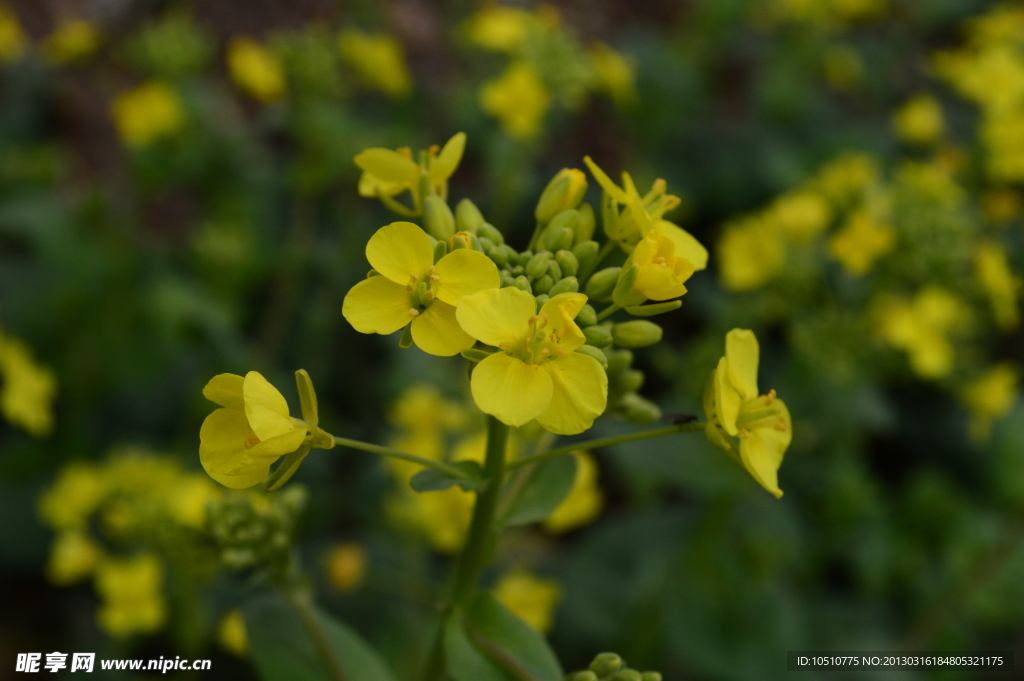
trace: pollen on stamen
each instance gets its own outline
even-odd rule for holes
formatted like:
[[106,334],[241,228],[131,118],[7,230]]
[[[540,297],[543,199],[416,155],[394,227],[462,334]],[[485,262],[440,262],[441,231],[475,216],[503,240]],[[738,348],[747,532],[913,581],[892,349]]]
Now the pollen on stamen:
[[749,439],[751,435],[750,434],[749,430],[745,429],[744,429],[740,431],[739,435],[741,439]]
[[432,278],[435,275],[436,271],[436,267],[434,266],[430,266],[426,271],[426,275]]
[[408,292],[412,292],[416,289],[414,283],[411,282],[407,284],[406,289]]
[[544,356],[551,354],[551,350],[548,348],[542,348],[540,352],[541,355]]
[[512,348],[512,343],[508,342],[503,342],[499,344],[498,348],[499,347],[505,350],[509,350],[509,352]]
[[428,289],[425,294],[428,299],[432,300],[435,298],[435,294],[433,290],[432,289]]
[[779,431],[784,431],[788,429],[788,425],[787,420],[783,417],[778,417],[778,418],[775,424],[773,424],[773,428]]
[[[568,354],[567,350],[560,348],[555,348],[550,352],[554,356],[564,356]],[[545,348],[545,352],[549,349]]]
[[419,311],[414,308],[410,308],[409,311],[409,316],[412,317],[417,317],[420,313]]
[[249,436],[251,437],[246,438],[244,442],[244,449],[248,450],[260,443],[260,438],[253,436]]
[[430,277],[431,281],[435,283],[440,281],[440,276],[436,274],[431,274]]
[[775,389],[771,389],[765,397],[765,405],[767,406],[771,405],[776,398],[777,394]]

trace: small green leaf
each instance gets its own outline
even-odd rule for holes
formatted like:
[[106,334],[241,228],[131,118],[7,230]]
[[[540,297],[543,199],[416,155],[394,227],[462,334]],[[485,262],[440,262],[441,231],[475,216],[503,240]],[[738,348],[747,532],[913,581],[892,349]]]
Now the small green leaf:
[[[576,456],[560,456],[538,464],[532,472],[532,476],[527,480],[505,519],[506,525],[523,525],[544,520],[553,512],[568,494],[574,483],[577,467]],[[527,475],[530,471],[524,470],[520,474]],[[515,477],[510,485],[518,484]]]
[[488,484],[483,478],[481,465],[474,461],[460,461],[450,464],[466,473],[467,478],[458,478],[441,471],[431,468],[427,468],[416,473],[410,480],[410,486],[417,492],[440,491],[448,489],[455,485],[459,485],[464,491],[480,492]]
[[456,612],[448,621],[445,631],[445,655],[450,676],[457,681],[519,681],[499,668],[473,645],[463,627],[463,619],[460,612]]
[[[514,615],[489,592],[480,592],[475,596],[464,620],[465,633],[476,649],[507,676],[518,681],[562,681],[564,673],[557,658],[541,634]],[[471,677],[455,675],[453,663],[452,670],[458,681],[479,681]]]

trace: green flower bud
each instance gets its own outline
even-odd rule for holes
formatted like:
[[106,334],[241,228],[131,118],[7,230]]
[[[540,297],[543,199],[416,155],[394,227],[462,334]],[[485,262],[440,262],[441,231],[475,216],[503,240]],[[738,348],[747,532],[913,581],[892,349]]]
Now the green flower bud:
[[538,313],[542,307],[551,297],[547,294],[541,294],[536,296],[535,301],[536,299],[536,308]]
[[526,250],[519,254],[518,257],[517,264],[525,267],[527,263],[531,260],[534,254],[531,250]]
[[644,302],[645,297],[633,290],[635,284],[641,267],[637,264],[634,264],[623,271],[617,282],[612,295],[613,302],[621,307],[633,306],[638,305]]
[[434,249],[433,260],[435,264],[442,258],[446,255],[448,251],[446,241],[437,241],[434,245]]
[[424,200],[423,215],[423,223],[426,231],[439,240],[447,240],[455,234],[455,218],[446,201],[437,195],[430,195]]
[[499,269],[504,268],[508,263],[508,257],[506,251],[500,247],[495,247],[486,251],[489,258],[497,265]]
[[545,232],[540,242],[543,248],[547,250],[554,251],[571,248],[573,241],[573,231],[567,228],[549,228]]
[[599,244],[595,241],[585,241],[573,246],[571,251],[577,259],[580,269],[583,270],[593,265],[600,250]]
[[627,420],[636,425],[648,425],[656,422],[661,418],[662,412],[658,406],[634,393],[629,393],[624,395],[621,401],[621,405],[624,409]]
[[555,259],[550,259],[548,265],[547,274],[551,276],[554,281],[558,281],[563,278],[563,274],[561,268]]
[[585,344],[576,349],[576,352],[589,356],[597,360],[606,370],[608,366],[608,359],[604,352],[591,345]]
[[596,324],[596,311],[589,303],[584,305],[576,317],[575,320],[580,327],[587,327]]
[[477,235],[478,240],[484,252],[488,253],[498,245],[496,244],[490,239],[486,237]]
[[520,275],[514,279],[514,286],[519,289],[532,294],[533,292],[532,288],[528,279],[524,276]]
[[566,169],[561,170],[548,184],[542,193],[535,210],[535,216],[538,222],[547,224],[557,213],[570,208],[574,208],[582,201],[587,189],[587,180],[583,172],[577,169]]
[[655,323],[644,320],[633,320],[616,324],[613,328],[612,332],[614,343],[619,347],[633,349],[641,348],[656,344],[661,340],[663,333],[662,328]]
[[571,251],[563,249],[558,251],[555,255],[555,260],[561,269],[562,273],[566,276],[573,276],[577,274],[578,270],[578,261]]
[[592,239],[595,229],[595,214],[593,209],[589,203],[584,202],[578,207],[579,221],[574,234],[574,244],[578,244]]
[[563,228],[567,229],[571,232],[574,232],[578,225],[580,217],[579,212],[574,209],[569,209],[560,212],[551,219],[546,230],[551,231]]
[[515,287],[515,276],[505,270],[500,273],[501,281],[501,287]]
[[469,198],[464,198],[457,204],[455,212],[456,229],[459,231],[465,231],[477,233],[480,226],[484,222],[484,218],[476,205]]
[[678,309],[682,304],[682,300],[675,300],[666,302],[635,306],[631,306],[625,307],[625,311],[629,314],[640,317],[648,317],[672,311]]
[[477,233],[479,237],[486,237],[492,240],[495,244],[502,245],[505,243],[503,234],[496,228],[488,223],[485,222],[479,226]]
[[589,670],[584,670],[586,671],[581,671],[574,674],[570,677],[569,681],[599,681],[599,679],[595,673]]
[[611,675],[621,669],[623,662],[620,656],[614,653],[601,653],[595,657],[589,666],[590,671],[592,671],[601,678]]
[[521,265],[517,265],[510,269],[511,273],[515,276],[525,275],[525,268]]
[[662,675],[660,672],[652,671],[644,672],[641,677],[642,681],[662,681]]
[[628,350],[612,350],[607,352],[608,362],[608,373],[616,375],[621,374],[630,368],[633,360],[633,353]]
[[519,255],[511,246],[505,244],[499,247],[506,253],[508,260],[509,264],[516,265]]
[[643,681],[640,672],[632,669],[625,669],[616,673],[611,679],[611,681]]
[[545,274],[544,276],[536,280],[533,284],[534,291],[541,293],[548,293],[554,284],[554,281],[550,275]]
[[612,334],[605,326],[593,325],[583,329],[583,333],[586,339],[586,343],[597,348],[603,348],[611,344],[612,340]]
[[622,267],[609,267],[594,273],[591,277],[586,286],[586,294],[591,299],[600,302],[607,302],[611,297],[622,270]]
[[551,257],[550,253],[546,251],[541,251],[532,257],[525,266],[526,275],[531,279],[538,279],[546,274],[548,263]]
[[644,382],[645,376],[642,371],[635,369],[628,369],[619,376],[618,381],[619,385],[623,391],[628,393],[633,392],[637,392],[642,386]]
[[555,283],[548,292],[551,297],[562,293],[573,292],[578,292],[579,288],[579,284],[576,277],[565,277]]

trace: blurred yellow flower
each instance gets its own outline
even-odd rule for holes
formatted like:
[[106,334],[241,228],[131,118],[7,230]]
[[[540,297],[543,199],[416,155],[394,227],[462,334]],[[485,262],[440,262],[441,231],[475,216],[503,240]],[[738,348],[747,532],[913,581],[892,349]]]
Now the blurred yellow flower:
[[46,567],[46,575],[51,583],[61,586],[67,586],[80,581],[92,573],[101,556],[101,549],[90,536],[79,530],[66,530],[57,534],[51,547]]
[[127,559],[106,558],[100,561],[95,570],[95,585],[102,602],[97,614],[98,624],[109,634],[117,638],[124,638],[136,634],[153,633],[162,628],[166,620],[167,606],[161,590],[162,578],[162,564],[153,554],[143,553]]
[[914,144],[929,145],[938,142],[944,133],[944,119],[941,107],[938,101],[930,95],[922,93],[910,99],[893,115],[892,124],[897,135],[903,140]]
[[[445,435],[465,429],[468,424],[467,410],[461,405],[443,397],[434,386],[427,384],[415,384],[405,389],[391,407],[389,421],[399,429],[398,436],[390,440],[389,444],[398,449],[430,459],[441,459],[444,452]],[[423,467],[415,463],[388,457],[385,463],[401,482],[405,483]]]
[[326,577],[329,584],[342,591],[350,591],[358,587],[362,582],[367,563],[367,555],[365,550],[359,543],[349,542],[332,547],[326,558]]
[[951,334],[964,328],[969,322],[969,310],[961,300],[936,285],[930,285],[919,291],[910,301],[885,295],[876,303],[874,312],[879,336],[893,347],[907,352],[912,370],[921,377],[934,379],[946,376],[952,370],[955,352],[950,338]]
[[249,644],[244,616],[241,610],[236,608],[225,614],[218,627],[217,640],[220,646],[227,651],[241,658],[247,657],[249,650]]
[[777,198],[769,208],[765,219],[777,224],[790,239],[797,242],[808,242],[821,235],[828,227],[832,218],[832,210],[826,198],[816,191],[800,189],[789,192]]
[[529,11],[520,8],[497,4],[488,4],[477,11],[466,23],[466,29],[469,39],[475,44],[486,49],[497,51],[510,52],[518,48],[525,42],[535,18]]
[[284,70],[280,61],[274,53],[253,39],[243,36],[239,36],[232,39],[228,47],[227,56],[227,64],[232,80],[243,90],[254,98],[263,102],[272,102],[281,99],[285,94],[287,87]]
[[111,105],[111,113],[118,132],[123,142],[130,147],[141,148],[148,146],[159,139],[176,133],[184,127],[186,118],[183,105],[174,87],[163,81],[150,81],[116,96]]
[[550,105],[550,96],[546,87],[534,68],[524,61],[517,61],[510,65],[504,74],[483,84],[479,94],[480,104],[484,111],[497,118],[507,133],[515,138],[526,139],[533,138],[540,132],[544,117]]
[[516,569],[504,575],[494,587],[494,596],[510,611],[534,629],[542,633],[550,631],[553,621],[554,610],[561,599],[561,587],[555,580],[539,578],[521,569]]
[[173,483],[173,488],[168,496],[169,510],[171,515],[176,522],[185,526],[199,529],[205,526],[208,505],[223,496],[222,491],[213,484],[207,476],[200,474],[185,474]]
[[880,175],[878,161],[870,155],[857,153],[842,154],[826,163],[817,173],[813,182],[814,187],[836,204],[844,205],[861,200],[866,190],[878,183]]
[[39,497],[38,512],[41,519],[50,527],[60,530],[84,528],[89,518],[96,510],[108,492],[107,482],[94,464],[81,462],[72,462],[62,468],[53,484]]
[[664,301],[683,296],[687,291],[684,283],[694,274],[694,265],[682,255],[677,257],[675,245],[671,239],[651,229],[638,243],[626,262],[625,267],[629,267],[635,264],[640,267],[633,289],[649,300]]
[[592,456],[587,453],[576,453],[577,469],[573,485],[568,495],[549,517],[544,521],[543,526],[547,531],[558,534],[589,524],[600,514],[604,501],[603,494],[598,484],[598,467]]
[[974,259],[975,275],[983,290],[988,296],[997,325],[1006,331],[1016,328],[1020,322],[1018,294],[1021,284],[1020,277],[1014,273],[1008,261],[1005,249],[998,243],[991,241],[981,241],[976,248]]
[[5,5],[0,4],[0,62],[7,62],[16,60],[21,57],[25,50],[28,39],[15,13]]
[[408,96],[412,90],[412,78],[406,65],[403,47],[394,37],[384,33],[369,34],[349,28],[342,31],[337,41],[340,53],[345,62],[351,67],[364,85],[382,92],[391,98],[398,99]]
[[781,235],[776,228],[762,218],[755,216],[741,219],[726,226],[718,243],[717,252],[722,283],[725,288],[734,291],[749,291],[762,287],[781,273],[785,266],[785,248]]
[[102,43],[103,38],[99,27],[92,22],[85,20],[75,20],[62,25],[45,38],[41,46],[42,53],[52,62],[60,64],[84,60],[93,55]]
[[636,88],[634,68],[629,60],[605,43],[598,42],[591,46],[588,52],[591,63],[597,75],[599,84],[611,97],[617,106],[624,108],[634,105],[638,99]]
[[1008,414],[1018,400],[1019,392],[1020,372],[1013,363],[1004,362],[992,366],[981,376],[964,387],[961,395],[970,412],[969,431],[973,441],[983,444],[989,440],[994,422]]
[[34,362],[29,347],[19,339],[4,334],[0,330],[0,377],[3,383],[0,393],[0,410],[10,423],[23,428],[36,438],[49,435],[53,427],[52,403],[56,393],[56,381],[52,372],[47,368]]
[[867,273],[878,259],[891,252],[895,248],[896,236],[892,227],[876,215],[877,211],[873,210],[869,207],[864,207],[850,214],[845,225],[829,241],[828,247],[831,255],[852,275],[859,277]]
[[416,493],[406,489],[386,500],[385,510],[393,522],[406,529],[423,535],[432,548],[441,553],[452,554],[457,553],[462,547],[471,519],[475,495],[461,490],[457,486],[441,491],[422,493]]

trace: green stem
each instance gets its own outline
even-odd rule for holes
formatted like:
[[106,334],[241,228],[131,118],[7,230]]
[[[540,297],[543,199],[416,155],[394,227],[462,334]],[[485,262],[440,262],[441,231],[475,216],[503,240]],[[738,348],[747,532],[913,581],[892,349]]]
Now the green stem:
[[445,462],[422,457],[392,448],[350,439],[331,436],[335,446],[342,446],[416,463],[437,470],[457,479],[466,480],[471,479],[464,471]]
[[528,245],[527,250],[532,251],[536,245],[540,235],[547,223],[542,223],[538,221],[536,224],[535,229],[532,235]]
[[622,307],[617,304],[613,304],[608,307],[598,314],[596,318],[598,322],[602,321],[609,316],[622,309]]
[[317,613],[309,593],[303,589],[288,589],[285,594],[287,600],[300,619],[327,671],[331,681],[349,681],[348,676],[328,638],[322,622]]
[[518,459],[509,463],[507,467],[512,469],[580,451],[588,451],[609,446],[659,437],[683,433],[703,431],[705,427],[706,422],[691,422],[648,431],[592,440],[569,445]]
[[587,267],[583,267],[577,275],[579,283],[580,289],[584,289],[592,274],[603,261],[616,247],[619,244],[613,240],[608,240],[601,248],[595,259]]

